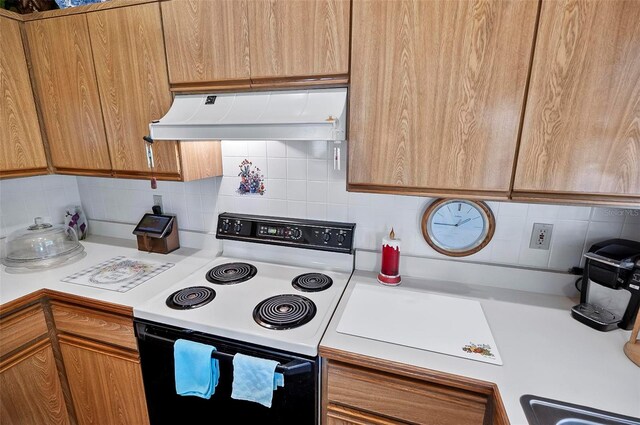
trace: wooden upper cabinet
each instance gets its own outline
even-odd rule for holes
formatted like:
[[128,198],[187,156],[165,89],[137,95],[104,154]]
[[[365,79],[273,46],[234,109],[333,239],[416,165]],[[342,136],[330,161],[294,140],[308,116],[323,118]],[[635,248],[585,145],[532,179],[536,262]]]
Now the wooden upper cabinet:
[[566,198],[585,199],[610,195],[640,198],[640,1],[559,1],[543,1],[514,186],[514,196],[535,192],[530,197],[558,196]]
[[162,15],[170,82],[174,85],[201,85],[205,83],[220,82],[219,86],[249,87],[250,72],[249,53],[249,31],[247,15],[247,5],[245,0],[174,0],[161,3]]
[[93,173],[101,172],[109,174],[111,167],[101,112],[99,96],[86,19],[86,15],[72,15],[25,22],[33,67],[37,98],[40,105],[53,165],[61,172],[73,171],[81,173],[89,169]]
[[349,44],[350,0],[312,0],[302,1],[280,0],[250,0],[248,4],[251,69],[252,80],[264,79],[336,77],[345,79],[349,72]]
[[353,0],[348,180],[350,190],[399,191],[426,194],[461,194],[505,198],[509,193],[538,9],[538,0],[418,1]]
[[9,176],[41,174],[47,172],[47,165],[31,84],[18,21],[0,16],[0,38],[2,45],[0,52],[0,177]]
[[[157,3],[118,8],[87,14],[88,23],[107,138],[114,174],[125,174],[149,173],[145,146],[142,137],[148,134],[150,121],[161,118],[168,110],[172,101],[167,74],[161,23],[160,8]],[[180,169],[176,143],[164,141],[154,144],[154,172],[179,176]]]

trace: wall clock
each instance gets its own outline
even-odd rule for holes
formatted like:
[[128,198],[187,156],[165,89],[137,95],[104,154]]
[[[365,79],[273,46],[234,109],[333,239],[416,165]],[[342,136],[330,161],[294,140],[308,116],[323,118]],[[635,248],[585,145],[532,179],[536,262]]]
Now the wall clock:
[[486,246],[493,236],[495,229],[495,218],[490,208],[483,202],[458,199],[446,199],[442,198],[435,201],[428,206],[423,215],[421,221],[422,233],[427,243],[438,252],[448,256],[457,257],[467,256],[476,253]]

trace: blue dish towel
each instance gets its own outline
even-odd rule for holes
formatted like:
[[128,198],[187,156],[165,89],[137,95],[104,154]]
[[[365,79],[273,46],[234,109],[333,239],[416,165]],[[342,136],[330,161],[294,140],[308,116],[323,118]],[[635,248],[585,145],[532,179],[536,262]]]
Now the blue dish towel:
[[214,394],[219,378],[219,364],[218,360],[211,357],[212,352],[216,350],[215,347],[187,340],[179,339],[174,344],[174,361],[175,373],[176,393],[183,396],[197,396],[203,398],[208,399]]
[[266,407],[271,407],[273,394],[273,391],[280,387],[284,387],[284,376],[280,373],[274,372],[279,362],[254,357],[241,354],[235,354],[233,361],[233,380],[231,397],[238,400],[244,400],[256,402]]

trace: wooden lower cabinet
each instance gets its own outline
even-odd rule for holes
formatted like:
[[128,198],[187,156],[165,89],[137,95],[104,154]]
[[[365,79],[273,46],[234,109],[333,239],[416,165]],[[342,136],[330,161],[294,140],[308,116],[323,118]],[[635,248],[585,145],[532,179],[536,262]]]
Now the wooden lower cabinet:
[[110,425],[149,424],[139,360],[137,355],[102,344],[84,342],[78,339],[61,338],[60,344],[77,419],[79,425],[92,424],[101,424]]
[[353,363],[348,363],[351,353],[342,353],[337,356],[339,360],[327,359],[321,347],[321,354],[324,358],[323,367],[322,420],[323,425],[408,424],[468,425],[489,424],[508,424],[497,390],[493,384],[457,376],[432,371],[353,354]]
[[0,305],[0,424],[39,425],[43,424],[114,425],[145,425],[149,422],[137,344],[133,333],[132,308],[45,290],[27,296],[23,299]]

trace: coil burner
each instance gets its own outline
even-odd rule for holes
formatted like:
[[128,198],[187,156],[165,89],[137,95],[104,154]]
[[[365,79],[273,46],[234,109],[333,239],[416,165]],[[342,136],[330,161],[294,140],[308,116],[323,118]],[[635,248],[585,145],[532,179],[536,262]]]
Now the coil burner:
[[279,295],[265,299],[257,305],[253,312],[254,320],[260,325],[266,328],[280,330],[296,328],[305,324],[312,320],[316,312],[316,305],[309,299],[299,295],[287,294],[285,295]]
[[210,288],[201,286],[195,286],[182,289],[172,294],[167,298],[166,303],[170,308],[181,310],[194,309],[206,305],[215,298],[216,294],[214,290]]
[[324,274],[320,273],[307,273],[298,276],[294,278],[292,282],[292,286],[296,289],[305,292],[317,292],[322,291],[328,288],[333,284],[333,280],[328,276]]
[[240,283],[248,280],[254,277],[257,273],[256,267],[249,263],[237,262],[232,263],[227,263],[216,266],[207,272],[206,277],[207,281],[214,284],[228,285]]

